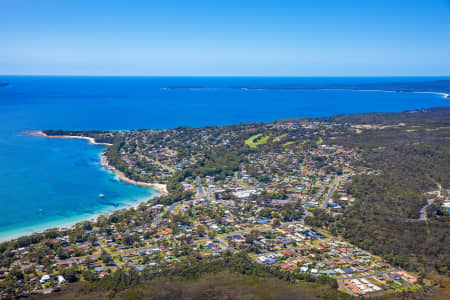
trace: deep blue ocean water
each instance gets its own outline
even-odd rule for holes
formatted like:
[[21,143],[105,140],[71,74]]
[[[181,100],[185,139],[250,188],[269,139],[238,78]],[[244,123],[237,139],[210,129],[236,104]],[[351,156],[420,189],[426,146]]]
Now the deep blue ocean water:
[[[233,86],[309,83],[313,84],[412,81],[430,80],[436,78],[379,78],[304,78],[174,77],[48,77],[0,76],[0,81],[9,81],[9,86],[0,88],[0,240],[54,226],[68,224],[135,203],[154,195],[151,189],[129,185],[119,181],[100,166],[99,155],[105,147],[88,145],[84,140],[47,139],[19,134],[23,131],[42,129],[109,129],[166,128],[184,125],[191,126],[218,125],[258,121],[272,121],[277,119],[306,116],[328,116],[339,113],[376,112],[399,111],[440,106],[449,106],[450,102],[440,95],[428,94],[346,91],[254,90],[247,91],[227,88]],[[189,90],[185,89],[161,89],[176,86],[210,87],[214,89]],[[100,193],[106,194],[104,199],[98,198]]]

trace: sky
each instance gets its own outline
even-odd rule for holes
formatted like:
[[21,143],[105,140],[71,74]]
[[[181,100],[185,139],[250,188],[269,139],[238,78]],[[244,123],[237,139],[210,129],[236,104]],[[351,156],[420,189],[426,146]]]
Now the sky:
[[171,76],[429,76],[450,75],[450,0],[353,0],[276,0],[225,0],[188,0],[184,1],[130,0],[125,1],[103,0],[52,1],[48,0],[0,0],[0,74],[41,75],[131,75]]

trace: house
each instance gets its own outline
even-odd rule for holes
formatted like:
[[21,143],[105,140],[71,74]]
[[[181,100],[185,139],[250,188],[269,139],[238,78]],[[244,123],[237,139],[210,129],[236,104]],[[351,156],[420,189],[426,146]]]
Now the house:
[[44,275],[43,275],[40,280],[40,283],[43,284],[50,280],[50,275],[46,275],[48,274]]
[[61,285],[66,283],[66,282],[65,278],[61,275],[58,275],[57,280],[58,280],[58,284]]

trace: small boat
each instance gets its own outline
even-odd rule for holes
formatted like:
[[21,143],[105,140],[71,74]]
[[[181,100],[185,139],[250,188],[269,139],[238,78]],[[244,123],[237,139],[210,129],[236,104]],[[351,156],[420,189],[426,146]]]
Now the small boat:
[[101,198],[104,198],[104,194],[99,194],[100,199]]

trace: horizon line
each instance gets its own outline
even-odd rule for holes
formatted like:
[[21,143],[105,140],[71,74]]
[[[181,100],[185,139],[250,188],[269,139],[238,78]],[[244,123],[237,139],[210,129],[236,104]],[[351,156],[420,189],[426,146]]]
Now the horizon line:
[[230,77],[249,77],[272,78],[312,78],[310,77],[323,78],[328,77],[335,78],[364,77],[371,78],[382,77],[389,77],[393,78],[400,77],[450,77],[450,74],[446,75],[141,75],[126,75],[118,74],[114,75],[96,74],[0,74],[0,76],[23,76],[46,77]]

